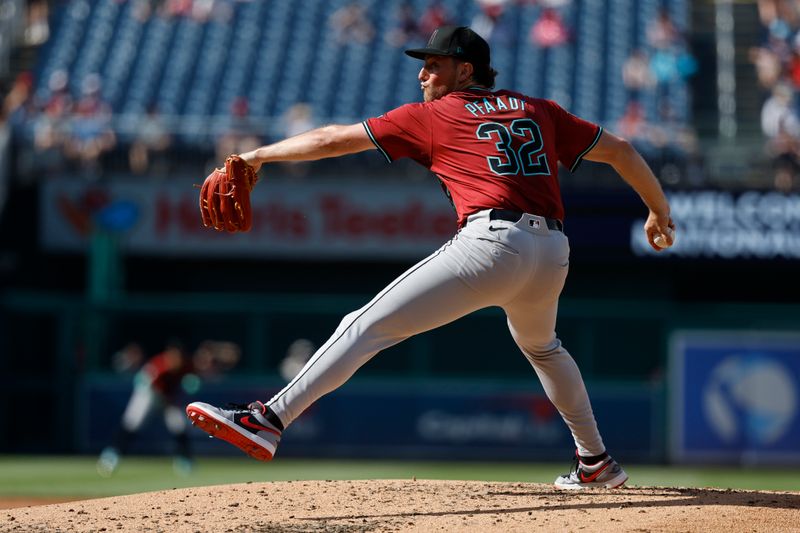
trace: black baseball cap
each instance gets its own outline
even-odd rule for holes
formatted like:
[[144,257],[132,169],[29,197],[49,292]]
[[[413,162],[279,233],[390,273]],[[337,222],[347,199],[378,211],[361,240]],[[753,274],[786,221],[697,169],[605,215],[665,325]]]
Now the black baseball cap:
[[424,60],[427,55],[450,56],[469,62],[475,65],[490,65],[490,49],[488,44],[483,38],[468,27],[458,26],[442,26],[435,30],[430,37],[425,48],[411,49],[405,51],[406,54],[414,58]]

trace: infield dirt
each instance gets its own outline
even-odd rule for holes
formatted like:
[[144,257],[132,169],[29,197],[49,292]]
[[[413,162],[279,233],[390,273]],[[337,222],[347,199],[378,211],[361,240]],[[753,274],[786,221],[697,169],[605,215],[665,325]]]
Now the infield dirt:
[[779,532],[800,532],[800,492],[761,492],[710,489],[641,487],[566,493],[543,484],[416,480],[308,481],[256,483],[192,488],[0,510],[0,531],[215,532],[306,532],[459,531],[498,532],[562,531]]

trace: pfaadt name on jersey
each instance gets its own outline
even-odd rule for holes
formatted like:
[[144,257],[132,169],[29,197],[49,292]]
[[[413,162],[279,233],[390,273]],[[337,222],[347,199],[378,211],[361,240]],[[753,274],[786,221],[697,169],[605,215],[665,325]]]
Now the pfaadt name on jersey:
[[490,98],[485,98],[464,104],[465,109],[475,116],[483,116],[491,113],[502,112],[517,110],[525,110],[525,101],[512,96],[501,96],[503,95]]

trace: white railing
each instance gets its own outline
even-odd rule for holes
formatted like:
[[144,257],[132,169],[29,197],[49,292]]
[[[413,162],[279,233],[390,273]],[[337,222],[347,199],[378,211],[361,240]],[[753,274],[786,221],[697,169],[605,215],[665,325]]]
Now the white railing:
[[0,77],[4,77],[8,75],[10,71],[10,57],[13,46],[20,41],[25,29],[25,6],[23,0],[0,0]]
[[10,128],[6,125],[0,123],[0,214],[2,214],[7,197],[10,180],[9,164],[10,134]]

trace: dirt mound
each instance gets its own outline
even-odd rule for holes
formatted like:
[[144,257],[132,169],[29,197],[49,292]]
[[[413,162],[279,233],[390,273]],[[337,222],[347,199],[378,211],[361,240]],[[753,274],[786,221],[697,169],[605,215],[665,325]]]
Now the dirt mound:
[[13,509],[0,510],[0,531],[168,531],[172,532],[225,531],[296,532],[304,531],[347,532],[398,531],[476,531],[485,532],[574,531],[789,531],[800,532],[800,493],[674,488],[628,488],[616,491],[598,490],[569,494],[541,484],[414,480],[306,481],[243,484],[183,489]]

